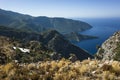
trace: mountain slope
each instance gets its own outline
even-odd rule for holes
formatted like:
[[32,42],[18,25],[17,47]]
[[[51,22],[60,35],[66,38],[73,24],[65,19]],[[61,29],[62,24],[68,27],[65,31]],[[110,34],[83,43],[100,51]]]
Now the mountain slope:
[[[32,40],[34,41],[22,42],[23,41],[13,39],[9,37],[4,36],[0,36],[0,43],[1,41],[0,46],[0,64],[3,64],[8,63],[14,60],[17,60],[17,62],[22,63],[28,63],[42,61],[49,59],[53,60],[56,59],[57,57],[56,55],[56,58],[53,58],[54,54],[54,52],[52,51],[48,51],[50,50],[45,47],[38,41]],[[23,52],[23,51],[27,50],[26,49],[31,51],[29,52]],[[50,55],[52,54],[53,56]],[[16,50],[15,48],[16,46]]]
[[77,32],[83,31],[92,28],[90,27],[93,27],[88,24],[84,22],[70,19],[60,18],[55,18],[41,17],[43,16],[37,17],[33,17],[28,15],[20,14],[15,12],[9,11],[7,11],[0,9],[0,25],[5,26],[7,26],[13,28],[21,29],[25,31],[34,32],[40,32],[50,29],[54,29],[61,33],[64,33]]
[[68,34],[64,34],[64,35],[67,39],[71,41],[74,41],[77,42],[75,41],[79,42],[83,40],[94,39],[98,38],[98,37],[87,35],[83,35],[76,32],[72,32]]
[[53,30],[46,31],[46,32],[41,34],[31,33],[21,31],[17,31],[11,28],[7,28],[6,30],[6,27],[2,27],[1,25],[0,31],[0,35],[2,36],[6,36],[14,40],[16,40],[22,42],[23,44],[27,43],[31,41],[37,41],[43,44],[45,48],[46,47],[48,48],[46,49],[53,50],[55,53],[56,51],[59,55],[59,52],[62,56],[63,57],[67,58],[71,55],[68,54],[72,54],[71,53],[76,55],[78,59],[83,60],[83,59],[87,59],[88,57],[92,58],[94,57],[87,52],[72,44],[67,40],[59,33],[57,31]]
[[120,31],[117,32],[112,35],[114,36],[112,36],[102,44],[102,45],[99,49],[96,55],[99,59],[104,59],[105,61],[105,59],[109,60],[113,59],[114,60],[119,60],[120,62]]
[[18,29],[10,28],[2,26],[0,26],[0,35],[9,37],[15,39],[19,39],[23,41],[35,40],[39,41],[41,39],[42,41],[42,36],[40,34],[34,33],[30,33],[22,31]]
[[59,52],[57,53],[62,53],[62,56],[64,56],[68,58],[69,56],[70,58],[70,54],[75,54],[78,58],[82,60],[88,58],[88,55],[91,59],[93,57],[89,54],[87,54],[89,53],[81,49],[73,44],[72,44],[67,40],[63,37],[65,36],[63,36],[56,31],[54,30],[51,31],[48,31],[46,35],[46,33],[42,34],[44,39],[45,44],[47,44],[47,47],[53,50],[54,51]]

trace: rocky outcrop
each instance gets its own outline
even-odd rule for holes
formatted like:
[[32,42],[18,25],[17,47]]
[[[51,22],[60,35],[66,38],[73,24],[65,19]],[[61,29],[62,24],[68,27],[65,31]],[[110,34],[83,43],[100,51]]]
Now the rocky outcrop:
[[112,35],[114,36],[112,36],[101,45],[103,46],[101,46],[96,54],[97,58],[105,60],[105,59],[109,60],[113,59],[118,60],[120,58],[119,53],[120,55],[120,47],[119,49],[120,45],[119,46],[120,42],[120,31],[117,32]]

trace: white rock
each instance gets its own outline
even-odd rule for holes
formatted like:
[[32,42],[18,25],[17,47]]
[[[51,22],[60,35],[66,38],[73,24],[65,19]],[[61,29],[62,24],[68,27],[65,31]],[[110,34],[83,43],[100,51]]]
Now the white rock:
[[95,74],[96,72],[97,71],[93,71],[92,74]]
[[26,52],[30,53],[30,49],[28,49],[17,47],[13,47],[14,51],[15,50],[18,48],[21,52],[26,53]]

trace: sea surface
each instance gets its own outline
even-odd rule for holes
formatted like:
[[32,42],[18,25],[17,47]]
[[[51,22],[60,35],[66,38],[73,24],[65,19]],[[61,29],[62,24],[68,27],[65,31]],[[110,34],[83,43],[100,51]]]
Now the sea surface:
[[98,39],[94,39],[82,41],[77,43],[73,43],[75,44],[81,48],[83,48],[83,49],[88,51],[89,53],[94,54],[97,52],[97,48],[96,47],[97,45],[101,46],[102,43],[112,35],[113,35],[113,33],[120,30],[120,18],[88,18],[90,19],[86,18],[82,18],[84,19],[77,18],[77,20],[83,21],[88,23],[89,24],[93,26],[94,27],[86,31],[82,32],[79,32],[82,34],[96,36],[98,37]]

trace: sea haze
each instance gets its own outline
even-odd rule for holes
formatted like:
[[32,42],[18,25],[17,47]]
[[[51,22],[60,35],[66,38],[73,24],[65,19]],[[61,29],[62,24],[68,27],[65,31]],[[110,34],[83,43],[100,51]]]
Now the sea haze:
[[100,45],[107,39],[112,35],[113,35],[113,33],[120,30],[120,18],[98,18],[94,19],[96,18],[92,19],[93,18],[86,19],[88,18],[80,19],[78,18],[77,20],[85,21],[86,22],[93,26],[94,27],[89,30],[82,32],[80,33],[82,34],[91,35],[99,37],[98,39],[95,39],[82,41],[78,43],[73,43],[80,47],[86,50],[92,54],[95,54],[97,51],[96,46],[99,45]]

